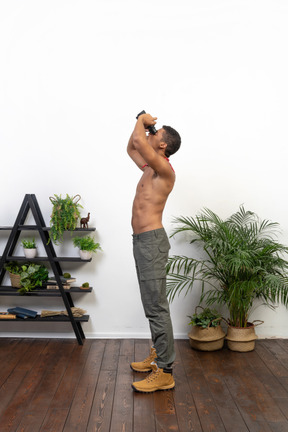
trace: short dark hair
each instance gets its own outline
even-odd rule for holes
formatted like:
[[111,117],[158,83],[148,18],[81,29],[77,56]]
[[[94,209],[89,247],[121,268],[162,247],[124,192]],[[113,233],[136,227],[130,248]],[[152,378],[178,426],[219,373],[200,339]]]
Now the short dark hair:
[[163,125],[164,132],[162,136],[163,141],[167,144],[167,146],[165,150],[165,156],[168,157],[177,152],[180,147],[181,143],[181,138],[178,132],[174,129],[172,127]]

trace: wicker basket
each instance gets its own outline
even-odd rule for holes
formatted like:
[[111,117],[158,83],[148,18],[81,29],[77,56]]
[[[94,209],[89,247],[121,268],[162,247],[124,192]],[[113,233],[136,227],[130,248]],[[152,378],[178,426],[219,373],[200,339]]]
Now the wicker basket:
[[16,274],[9,273],[11,283],[12,287],[17,288],[21,288],[21,284],[20,282],[21,276]]
[[228,326],[227,334],[226,339],[228,348],[233,351],[242,352],[248,352],[254,350],[255,346],[255,341],[257,338],[255,331],[255,325],[252,323],[248,323],[248,327],[243,328],[239,327],[234,327]]
[[224,342],[225,334],[220,325],[216,327],[212,327],[204,328],[197,326],[193,326],[189,334],[188,333],[189,338],[190,346],[194,349],[202,351],[213,351],[218,350],[223,348]]

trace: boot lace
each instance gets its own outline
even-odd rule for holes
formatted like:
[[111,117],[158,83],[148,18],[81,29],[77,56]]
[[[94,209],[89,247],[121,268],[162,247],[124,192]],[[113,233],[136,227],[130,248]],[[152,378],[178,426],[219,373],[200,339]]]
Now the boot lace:
[[152,371],[146,378],[147,383],[148,382],[151,382],[158,378],[158,376],[160,371],[158,368],[156,371]]
[[150,365],[152,361],[153,361],[155,357],[154,353],[152,353],[142,362],[144,363],[148,363]]

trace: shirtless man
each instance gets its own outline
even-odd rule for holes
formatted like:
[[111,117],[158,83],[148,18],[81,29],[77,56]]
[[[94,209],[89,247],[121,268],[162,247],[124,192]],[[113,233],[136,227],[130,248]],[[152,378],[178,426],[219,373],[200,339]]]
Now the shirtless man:
[[167,158],[179,149],[181,141],[179,134],[169,126],[164,126],[154,134],[146,135],[146,131],[149,126],[155,125],[157,118],[145,113],[139,116],[127,147],[128,154],[136,164],[143,172],[142,176],[137,186],[132,213],[133,243],[133,249],[142,302],[145,314],[149,321],[153,345],[147,358],[141,362],[131,362],[131,368],[137,372],[152,372],[143,380],[132,383],[133,390],[148,393],[160,390],[166,390],[174,388],[175,384],[172,374],[172,365],[175,359],[173,332],[166,292],[166,265],[170,246],[168,238],[162,224],[162,214],[168,197],[173,188],[175,181],[175,173]]

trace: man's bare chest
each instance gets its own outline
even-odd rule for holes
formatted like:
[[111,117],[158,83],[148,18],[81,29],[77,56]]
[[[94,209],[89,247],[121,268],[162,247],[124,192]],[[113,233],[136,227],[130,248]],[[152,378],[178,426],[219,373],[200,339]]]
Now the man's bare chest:
[[151,169],[147,168],[146,169],[139,181],[138,185],[137,186],[137,190],[141,191],[144,190],[150,190],[148,189],[154,190],[160,188],[161,188],[161,180],[155,171]]

